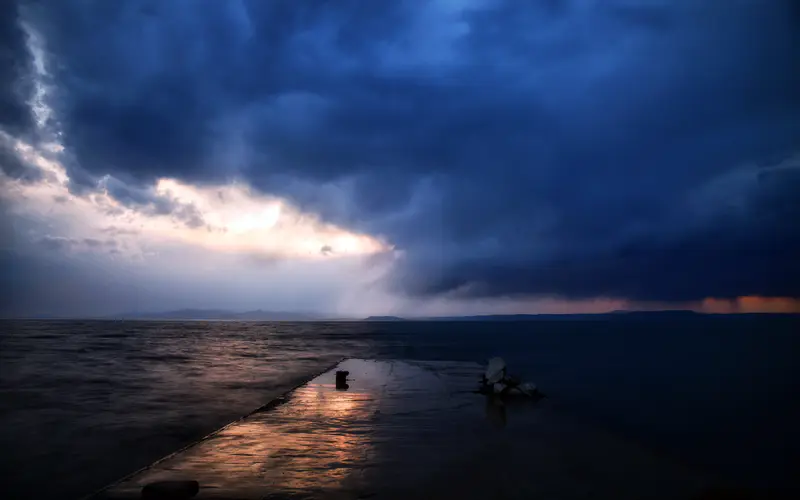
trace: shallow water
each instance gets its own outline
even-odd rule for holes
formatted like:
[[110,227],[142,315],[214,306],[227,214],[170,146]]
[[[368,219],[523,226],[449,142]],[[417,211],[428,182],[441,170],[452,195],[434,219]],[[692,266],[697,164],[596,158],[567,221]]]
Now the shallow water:
[[345,356],[424,359],[480,360],[501,354],[517,372],[536,382],[563,408],[703,470],[746,484],[791,486],[800,450],[798,389],[800,385],[800,369],[795,367],[800,351],[800,322],[797,318],[749,317],[741,318],[505,323],[304,323],[46,321],[0,322],[0,474],[5,498],[18,498],[33,488],[42,496],[78,497],[144,465],[238,417]]

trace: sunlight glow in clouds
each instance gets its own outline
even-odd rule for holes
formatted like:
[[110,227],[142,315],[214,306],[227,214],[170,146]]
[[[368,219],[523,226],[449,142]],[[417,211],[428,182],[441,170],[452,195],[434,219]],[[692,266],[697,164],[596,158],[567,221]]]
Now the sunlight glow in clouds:
[[[58,227],[66,234],[41,234],[37,237],[54,236],[72,238],[100,238],[113,227],[116,234],[136,235],[135,243],[157,244],[163,243],[192,245],[227,253],[236,253],[275,258],[325,259],[348,256],[366,255],[389,250],[387,244],[371,236],[353,233],[322,221],[315,214],[302,213],[281,199],[257,194],[244,184],[202,187],[192,186],[173,179],[160,179],[148,195],[157,201],[168,203],[172,210],[161,213],[148,205],[126,206],[110,195],[107,189],[101,189],[86,196],[70,195],[67,185],[69,179],[63,166],[39,153],[33,146],[16,140],[16,149],[25,160],[48,174],[40,182],[24,183],[7,179],[5,183],[7,193],[13,200],[17,210],[33,215],[39,220],[59,219]],[[187,212],[202,223],[188,224],[177,215]]]
[[185,184],[173,179],[159,179],[154,191],[159,195],[196,208],[206,223],[205,229],[178,228],[186,241],[225,251],[264,252],[271,255],[290,257],[317,258],[340,255],[363,255],[389,250],[388,245],[370,236],[352,233],[321,221],[315,215],[300,212],[281,199],[257,194],[244,184],[231,184],[224,186],[198,187]]

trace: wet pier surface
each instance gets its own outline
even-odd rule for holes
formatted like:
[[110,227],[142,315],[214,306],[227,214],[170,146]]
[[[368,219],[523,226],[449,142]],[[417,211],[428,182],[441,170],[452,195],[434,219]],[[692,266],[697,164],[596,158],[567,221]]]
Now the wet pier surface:
[[[674,462],[555,411],[547,400],[500,402],[474,392],[483,369],[475,363],[347,360],[247,417],[229,425],[201,441],[99,492],[94,499],[142,498],[143,486],[158,481],[193,480],[199,483],[196,499],[373,498],[554,498],[674,499],[695,498],[711,485],[706,479]],[[336,370],[348,370],[347,387],[336,387]]]

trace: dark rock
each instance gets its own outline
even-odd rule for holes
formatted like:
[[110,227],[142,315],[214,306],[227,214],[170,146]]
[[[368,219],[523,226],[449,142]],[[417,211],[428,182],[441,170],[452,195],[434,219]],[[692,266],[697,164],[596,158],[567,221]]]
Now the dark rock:
[[502,358],[497,357],[489,359],[483,378],[487,384],[492,385],[504,379],[506,375],[506,366],[505,362]]
[[350,372],[341,370],[336,372],[336,390],[346,390],[350,387],[347,383],[347,377]]
[[485,373],[481,376],[479,392],[483,394],[504,397],[526,397],[538,399],[544,397],[534,384],[527,382],[523,382],[521,378],[515,375],[507,374],[506,363],[500,358],[493,358],[488,361]]
[[144,486],[142,490],[142,498],[150,500],[186,500],[194,497],[199,491],[199,482],[192,480],[170,480],[166,481],[161,481],[150,483]]

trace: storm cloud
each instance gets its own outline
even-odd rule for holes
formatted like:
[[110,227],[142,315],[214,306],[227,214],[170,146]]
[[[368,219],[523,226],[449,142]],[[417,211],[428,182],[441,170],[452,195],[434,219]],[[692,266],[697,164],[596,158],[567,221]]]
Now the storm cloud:
[[[617,298],[668,302],[744,296],[800,296],[800,67],[800,16],[793,0],[538,0],[435,0],[404,2],[310,1],[132,1],[95,4],[67,0],[52,2],[11,2],[1,28],[0,121],[8,134],[28,131],[31,57],[21,22],[39,34],[52,67],[49,73],[54,116],[70,161],[66,163],[73,192],[96,188],[106,178],[106,191],[120,203],[174,213],[189,226],[203,226],[201,214],[148,192],[159,178],[172,178],[198,185],[242,181],[265,193],[284,197],[330,222],[387,239],[402,255],[386,278],[389,289],[406,296]],[[21,177],[22,167],[10,161],[5,174]]]
[[30,72],[31,61],[26,44],[26,36],[22,26],[17,3],[13,2],[3,2],[0,6],[0,121],[7,132],[17,134],[30,132],[33,126],[33,115],[27,103],[27,99],[32,91]]

